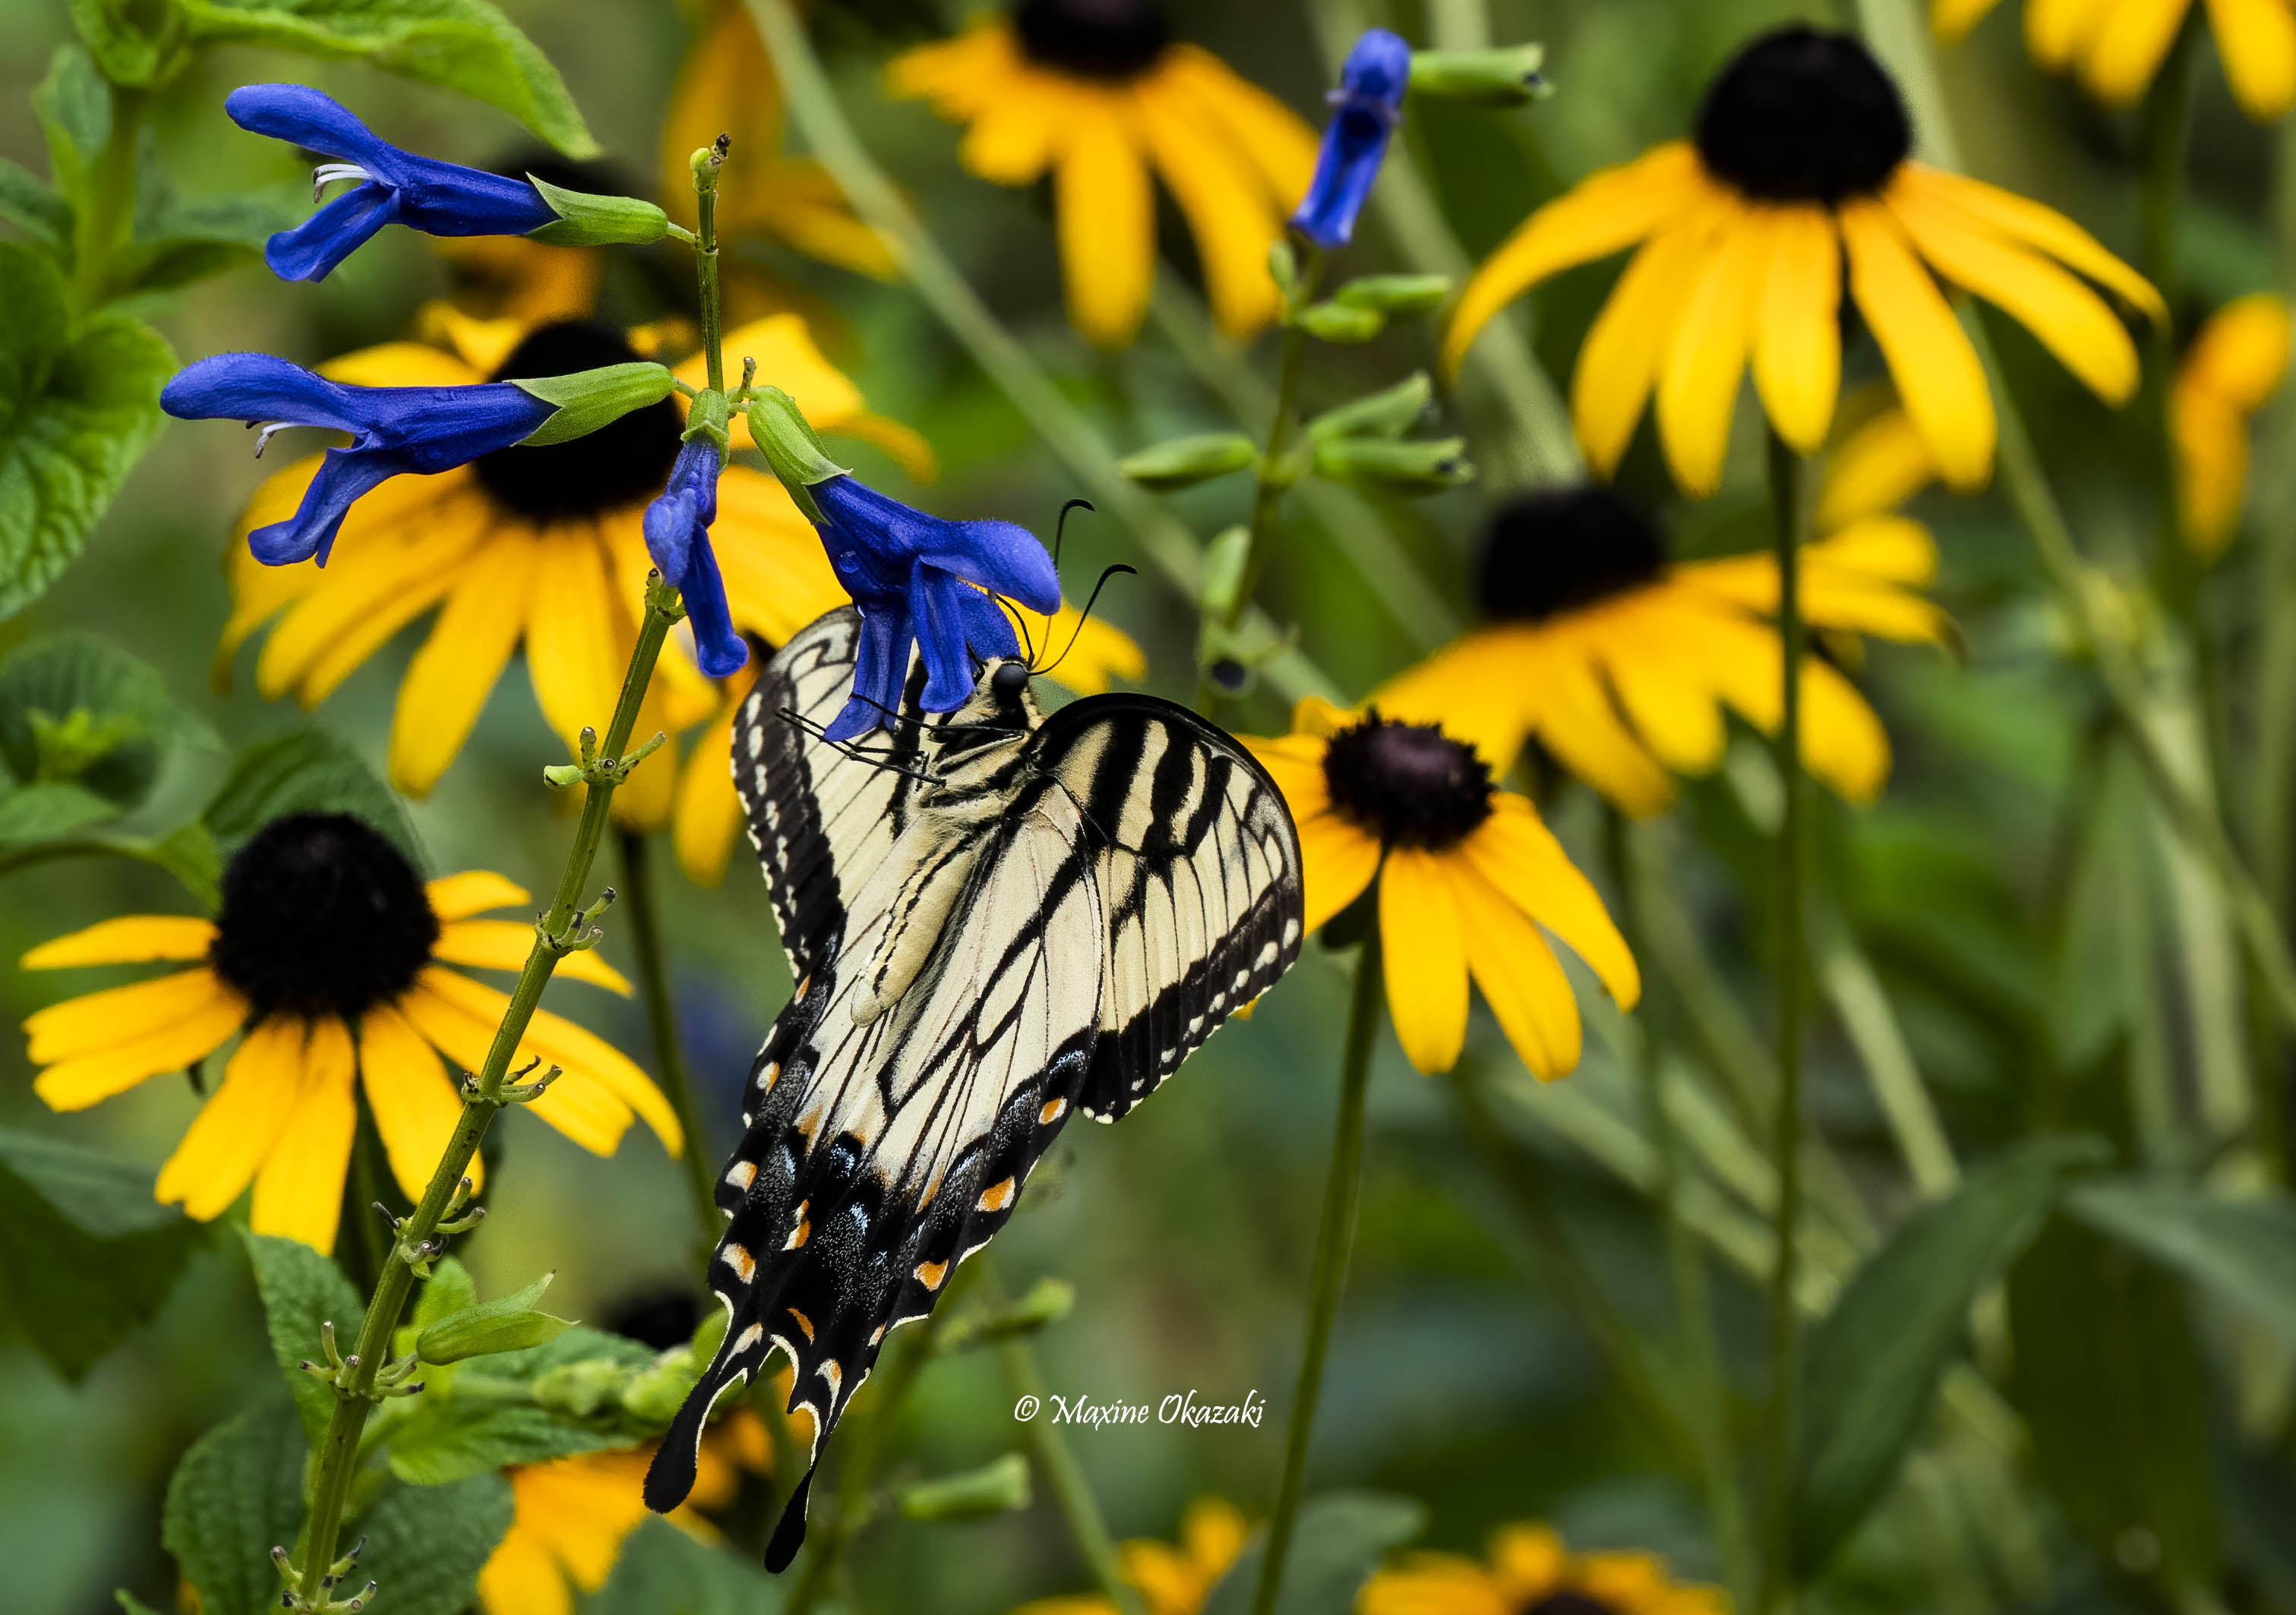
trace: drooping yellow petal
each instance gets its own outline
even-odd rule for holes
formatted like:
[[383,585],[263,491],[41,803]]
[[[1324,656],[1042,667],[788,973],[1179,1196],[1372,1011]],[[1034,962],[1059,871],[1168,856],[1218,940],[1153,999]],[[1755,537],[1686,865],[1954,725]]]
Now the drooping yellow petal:
[[1963,492],[1981,487],[1989,476],[1996,438],[1996,419],[1985,374],[1966,334],[1890,215],[1874,201],[1853,198],[1839,213],[1849,259],[1851,293],[1881,348],[1906,409],[1929,444],[1948,482]]
[[[426,970],[397,1006],[424,1038],[466,1074],[482,1070],[494,1036],[509,1001],[507,996],[436,967]],[[601,1083],[570,1070],[526,1108],[580,1146],[600,1155],[611,1154],[632,1119],[632,1111]],[[529,1039],[518,1051],[512,1068],[514,1073],[542,1055]],[[443,981],[447,991],[435,990]]]
[[[533,925],[502,920],[469,919],[443,924],[432,955],[442,962],[472,967],[515,971],[523,968],[536,938]],[[585,981],[627,996],[631,991],[629,981],[590,948],[564,955],[555,965],[554,978]]]
[[216,934],[213,922],[191,916],[130,915],[105,921],[31,948],[20,961],[21,969],[42,969],[204,959]]
[[2287,302],[2276,293],[2253,293],[2233,300],[2210,316],[2195,336],[2178,373],[2178,385],[2193,385],[2244,413],[2257,409],[2280,387],[2286,375],[2291,356],[2291,318]]
[[252,1180],[287,1124],[300,1090],[306,1028],[299,1019],[273,1017],[251,1028],[228,1062],[226,1073],[159,1174],[153,1193],[160,1203],[181,1203],[189,1216],[209,1221],[228,1208]]
[[2054,71],[2070,67],[2095,37],[2119,0],[2027,0],[2024,16],[2024,29],[2028,51],[2037,63]]
[[1683,775],[1703,775],[1719,765],[1726,742],[1726,729],[1712,691],[1701,681],[1684,677],[1663,652],[1643,653],[1639,636],[1604,659],[1605,672],[1635,734],[1668,769]]
[[1703,261],[1693,270],[1690,285],[1662,354],[1657,391],[1657,417],[1667,461],[1677,484],[1694,498],[1710,496],[1718,486],[1738,390],[1769,275],[1775,209],[1745,207],[1726,220]]
[[662,127],[659,194],[666,212],[689,228],[695,223],[696,204],[691,159],[696,150],[710,145],[721,132],[733,135],[734,159],[720,174],[719,225],[726,229],[729,203],[737,210],[748,176],[772,161],[783,141],[783,104],[778,78],[746,8],[736,0],[716,0],[702,12],[668,97]]
[[1626,451],[1657,377],[1696,270],[1717,233],[1742,207],[1734,200],[1695,205],[1690,212],[1650,238],[1633,257],[1590,330],[1572,370],[1571,403],[1574,427],[1594,473],[1607,479]]
[[1152,196],[1128,97],[1113,91],[1080,102],[1056,171],[1055,192],[1061,257],[1070,317],[1078,331],[1097,347],[1111,349],[1126,345],[1135,334],[1147,307],[1155,253]]
[[1762,293],[1753,352],[1752,372],[1763,405],[1780,436],[1800,454],[1811,454],[1820,447],[1832,424],[1841,375],[1840,291],[1840,242],[1830,215],[1815,206],[1791,206],[1775,209],[1771,257]]
[[1830,533],[1866,516],[1887,513],[1939,478],[1939,467],[1926,439],[1904,409],[1892,407],[1881,412],[1849,433],[1828,455],[1813,520],[1819,533]]
[[1000,18],[984,12],[958,37],[914,47],[887,64],[886,79],[889,93],[899,98],[930,97],[941,115],[960,120],[1011,90],[1009,79],[1016,66],[1016,48],[1009,26]]
[[2089,37],[2080,60],[2081,78],[2088,90],[2110,106],[2131,105],[2154,77],[2182,22],[2191,0],[2115,0],[2113,4],[2100,7],[2102,20]]
[[1474,980],[1512,1045],[1535,1077],[1547,1082],[1567,1075],[1578,1062],[1582,1036],[1580,1020],[1570,984],[1546,940],[1517,904],[1504,897],[1473,868],[1454,865],[1448,869],[1469,965]]
[[1877,515],[1846,524],[1802,551],[1804,566],[1814,570],[1832,570],[1878,581],[1920,586],[1934,579],[1938,565],[1938,545],[1927,528],[1915,521],[1896,515]]
[[1587,783],[1631,816],[1646,817],[1663,810],[1673,798],[1673,781],[1622,721],[1594,669],[1582,658],[1550,658],[1548,677],[1536,695],[1536,731],[1543,745],[1572,774]]
[[1305,930],[1313,933],[1361,895],[1380,870],[1382,847],[1375,837],[1334,811],[1328,811],[1295,820],[1300,844],[1303,870]]
[[1423,1075],[1439,1074],[1454,1067],[1463,1048],[1468,1016],[1469,970],[1460,916],[1450,881],[1438,856],[1420,849],[1397,848],[1389,853],[1380,881],[1379,902],[1383,963],[1390,1019],[1407,1060]]
[[770,233],[806,256],[879,279],[892,280],[900,271],[894,243],[855,215],[832,179],[812,159],[785,160],[775,161],[755,186],[742,186],[741,226]]
[[209,996],[198,1003],[177,1009],[165,1023],[151,1030],[47,1065],[35,1079],[34,1093],[54,1111],[68,1111],[86,1108],[155,1076],[183,1070],[220,1047],[243,1022],[249,1011],[243,1000],[207,970],[187,973],[206,982]]
[[[1841,675],[1815,657],[1805,657],[1800,674],[1802,763],[1809,775],[1854,803],[1871,801],[1886,781],[1890,765],[1889,743],[1877,717],[1858,693]],[[1696,625],[1694,632],[1723,699],[1764,734],[1776,734],[1783,698],[1783,652],[1775,631],[1769,627],[1718,610]]]
[[1689,142],[1672,142],[1656,148],[1629,163],[1595,173],[1568,193],[1534,211],[1471,275],[1446,328],[1439,362],[1446,375],[1455,374],[1478,332],[1507,304],[1546,278],[1567,268],[1620,252],[1667,226],[1711,190]]
[[317,365],[318,373],[332,380],[351,385],[383,387],[427,387],[468,385],[485,381],[486,374],[458,356],[422,342],[390,341],[340,357]]
[[[1800,553],[1800,610],[1811,627],[1870,634],[1906,642],[1937,642],[1946,631],[1947,619],[1938,608],[1900,585],[1926,582],[1935,569],[1935,546],[1926,529],[1905,518],[1883,516],[1863,520]],[[1680,587],[1765,615],[1775,614],[1778,600],[1778,574],[1774,556],[1758,553],[1677,565],[1672,574]]]
[[528,890],[498,873],[484,871],[469,871],[437,878],[426,883],[426,894],[434,915],[444,923],[505,907],[522,906],[531,900]]
[[992,183],[1011,186],[1031,184],[1043,175],[1061,149],[1070,102],[1067,94],[1052,91],[1031,78],[1015,77],[1010,93],[982,109],[973,119],[959,147],[960,160],[968,171]]
[[485,549],[473,558],[448,596],[427,640],[414,658],[398,693],[392,726],[390,770],[394,784],[413,797],[425,796],[460,750],[524,630],[541,551],[530,532],[498,531]]
[[310,1023],[293,1110],[256,1175],[249,1223],[253,1233],[298,1240],[325,1254],[332,1251],[338,1227],[346,1176],[357,1119],[354,1086],[356,1062],[351,1035],[343,1022],[330,1016]]
[[2286,0],[2205,0],[2219,56],[2234,98],[2251,119],[2262,122],[2278,119],[2296,102],[2296,18]]
[[[866,410],[860,389],[823,355],[803,316],[784,310],[742,324],[723,337],[723,349],[729,371],[737,370],[743,360],[756,358],[759,381],[788,392],[817,430],[836,431]],[[706,383],[706,356],[696,354],[676,368],[678,377],[697,388]],[[729,423],[729,439],[735,447],[752,447],[745,414],[737,414]]]
[[1931,0],[1931,24],[1933,31],[1939,39],[1948,43],[1957,42],[1997,4],[1999,0]]
[[1989,233],[1966,226],[1954,209],[1939,206],[1917,189],[1891,193],[1887,203],[1923,258],[1945,278],[1992,302],[2026,326],[2054,356],[2096,394],[2117,406],[2133,395],[2139,375],[2136,351],[2121,323],[2095,293],[2051,261]]
[[37,1012],[23,1022],[29,1038],[28,1057],[36,1064],[45,1065],[111,1048],[167,1030],[179,1018],[199,1014],[212,1005],[220,988],[212,972],[202,968],[84,995]]
[[774,479],[737,466],[729,468],[719,482],[719,518],[712,537],[735,627],[778,646],[826,611],[848,602],[816,534]]
[[2211,561],[2223,552],[2237,525],[2247,481],[2249,451],[2244,417],[2214,395],[2180,384],[2172,393],[2169,416],[2177,460],[2181,532],[2195,553]]
[[1268,250],[1280,234],[1281,217],[1208,128],[1194,121],[1190,102],[1152,77],[1136,86],[1139,127],[1157,169],[1179,206],[1195,240],[1212,312],[1220,329],[1231,337],[1245,337],[1267,324],[1278,309],[1278,293],[1267,269]]
[[1316,157],[1316,133],[1283,102],[1237,75],[1214,54],[1185,42],[1169,48],[1157,68],[1157,78],[1189,97],[1193,111],[1240,155],[1278,213],[1287,214],[1308,189]]
[[[500,1541],[480,1572],[476,1590],[483,1615],[574,1615],[573,1592],[545,1543],[531,1526],[523,1528],[515,1521]],[[513,1475],[513,1498],[517,1496],[517,1478]]]
[[[393,1006],[385,1004],[369,1011],[361,1023],[358,1061],[365,1096],[396,1182],[409,1201],[420,1200],[460,1119],[463,1103],[435,1053],[411,1022]],[[473,1154],[467,1170],[475,1189],[483,1188],[483,1160]]]
[[586,525],[553,529],[542,535],[526,637],[528,670],[546,722],[570,744],[582,727],[593,726],[603,734],[618,700],[626,653],[617,642],[614,605],[602,545],[594,529]]
[[1639,1001],[1641,980],[1636,963],[1592,883],[1574,864],[1526,799],[1505,791],[1494,796],[1492,816],[1463,843],[1460,851],[1470,866],[1499,894],[1569,946],[1588,965],[1622,1009],[1632,1010]]
[[758,660],[754,658],[727,683],[722,711],[700,737],[681,772],[672,825],[674,848],[683,869],[698,885],[715,885],[722,879],[743,813],[732,781],[733,732],[738,713],[758,675]]
[[[2159,293],[2147,281],[2070,219],[2047,206],[1986,183],[1912,161],[1900,164],[1889,183],[1890,194],[1918,193],[1956,208],[1976,224],[2049,256],[2081,275],[2102,285],[2160,324],[2167,322],[2167,311]],[[2036,5],[2029,4],[2027,16],[2032,16]]]

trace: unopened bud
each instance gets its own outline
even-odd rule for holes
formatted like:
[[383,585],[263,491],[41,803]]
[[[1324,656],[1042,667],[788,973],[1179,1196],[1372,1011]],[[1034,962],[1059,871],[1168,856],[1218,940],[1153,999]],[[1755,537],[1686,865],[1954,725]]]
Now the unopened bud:
[[1315,473],[1329,480],[1372,486],[1406,493],[1431,493],[1463,484],[1472,478],[1473,468],[1464,456],[1464,442],[1458,438],[1432,441],[1395,441],[1369,438],[1336,438],[1317,442],[1315,451]]
[[1339,406],[1310,420],[1304,430],[1311,440],[1351,437],[1396,438],[1423,417],[1433,398],[1431,378],[1423,371],[1393,386]]
[[1247,468],[1258,458],[1258,449],[1250,439],[1242,433],[1230,432],[1196,435],[1168,440],[1127,456],[1119,462],[1119,470],[1130,480],[1152,489],[1170,490],[1183,488]]
[[908,1487],[898,1494],[898,1506],[904,1516],[921,1521],[972,1521],[1028,1507],[1031,1494],[1028,1462],[1018,1453],[1008,1453],[979,1469]]
[[1358,277],[1340,287],[1332,300],[1346,307],[1370,309],[1386,316],[1406,316],[1428,313],[1439,307],[1451,291],[1452,281],[1447,275],[1393,274]]
[[1553,86],[1542,76],[1544,45],[1536,43],[1506,47],[1464,51],[1424,51],[1413,53],[1408,87],[1412,96],[1450,99],[1497,107],[1519,106],[1553,94]]
[[1371,340],[1383,330],[1386,317],[1377,310],[1350,307],[1328,300],[1303,310],[1298,316],[1300,326],[1318,340],[1337,344],[1358,344]]
[[511,383],[558,408],[537,430],[521,441],[524,446],[539,447],[571,440],[591,434],[624,415],[662,400],[673,390],[674,379],[668,368],[649,361],[635,361],[559,376],[516,379]]

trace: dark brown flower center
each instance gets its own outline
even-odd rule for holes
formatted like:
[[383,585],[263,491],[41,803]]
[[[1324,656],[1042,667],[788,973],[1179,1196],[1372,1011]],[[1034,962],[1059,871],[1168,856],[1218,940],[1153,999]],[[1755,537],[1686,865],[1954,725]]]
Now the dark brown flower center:
[[1512,500],[1494,512],[1487,529],[1478,579],[1478,600],[1485,616],[1492,620],[1537,622],[1657,580],[1668,560],[1660,529],[1631,502],[1605,487],[1587,486],[1537,491]]
[[1523,1607],[1520,1615],[1618,1615],[1611,1605],[1581,1591],[1565,1588],[1549,1593]]
[[1327,789],[1335,808],[1358,826],[1376,835],[1384,846],[1441,851],[1456,846],[1489,817],[1493,788],[1489,769],[1472,745],[1452,739],[1433,725],[1419,726],[1382,717],[1375,709],[1330,739],[1323,761]]
[[1159,0],[1021,0],[1013,12],[1013,24],[1027,56],[1044,66],[1086,78],[1119,80],[1133,78],[1153,64],[1172,42],[1168,21]]
[[1767,34],[1744,49],[1711,85],[1698,117],[1694,139],[1706,168],[1746,196],[1767,201],[1837,203],[1849,197],[1876,193],[1911,150],[1911,124],[1894,85],[1862,44],[1851,36],[1794,25]]
[[356,1020],[374,1006],[398,999],[430,960],[440,930],[422,881],[399,849],[366,823],[348,815],[302,813],[275,819],[244,845],[226,867],[209,961],[217,976],[242,994],[258,1017],[280,1013]]
[[[675,406],[666,399],[626,414],[594,433],[562,443],[538,447],[513,446],[489,453],[474,463],[480,483],[509,509],[537,522],[594,516],[645,500],[661,490],[680,446],[681,422]],[[559,375],[636,360],[639,357],[620,331],[600,321],[568,320],[539,325],[513,348],[492,378],[496,381]]]

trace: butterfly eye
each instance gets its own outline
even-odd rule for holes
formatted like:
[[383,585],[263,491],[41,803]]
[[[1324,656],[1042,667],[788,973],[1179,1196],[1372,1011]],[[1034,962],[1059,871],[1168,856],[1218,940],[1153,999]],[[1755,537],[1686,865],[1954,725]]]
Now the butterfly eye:
[[999,665],[991,676],[991,689],[1001,699],[1011,699],[1018,696],[1029,683],[1029,670],[1026,663],[1017,660],[1006,660]]

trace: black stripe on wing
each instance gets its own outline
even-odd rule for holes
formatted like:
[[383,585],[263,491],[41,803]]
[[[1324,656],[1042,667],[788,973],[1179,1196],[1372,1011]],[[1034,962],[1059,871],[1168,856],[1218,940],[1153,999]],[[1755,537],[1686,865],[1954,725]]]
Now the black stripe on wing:
[[1145,694],[1119,693],[1081,700],[1049,716],[1038,734],[1036,766],[1059,782],[1075,799],[1098,844],[1097,873],[1109,929],[1102,1032],[1078,1104],[1094,1119],[1111,1122],[1153,1090],[1235,1010],[1252,1001],[1288,969],[1300,952],[1304,916],[1300,860],[1295,828],[1279,790],[1255,759],[1223,731],[1185,709]]

